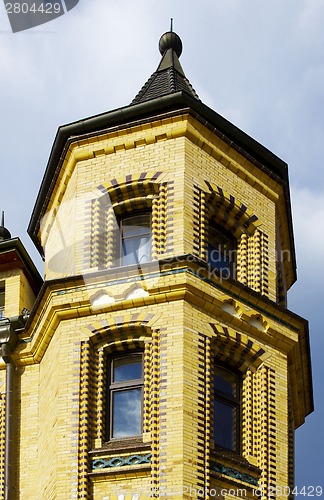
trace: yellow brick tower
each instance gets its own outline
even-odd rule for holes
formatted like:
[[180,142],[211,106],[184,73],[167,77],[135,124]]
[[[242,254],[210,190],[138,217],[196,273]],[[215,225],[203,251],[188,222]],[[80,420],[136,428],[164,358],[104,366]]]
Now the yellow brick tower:
[[[1,358],[0,399],[0,497],[8,499],[21,498],[15,494],[18,477],[17,473],[18,465],[18,454],[20,446],[17,434],[20,424],[20,416],[18,412],[20,394],[20,378],[23,368],[17,366],[13,360],[14,353],[19,341],[19,336],[24,330],[30,311],[33,307],[43,281],[25,248],[19,238],[12,238],[10,233],[4,225],[4,214],[2,211],[2,220],[0,226],[0,351]],[[36,385],[33,389],[37,397],[37,389]]]
[[[16,371],[13,435],[9,441],[3,429],[0,439],[1,463],[15,449],[10,465],[1,472],[3,499],[63,500],[74,499],[117,500],[217,498],[285,498],[294,488],[294,432],[313,409],[311,369],[307,322],[286,308],[286,293],[296,278],[296,271],[287,164],[201,102],[178,62],[182,51],[181,39],[171,30],[160,38],[161,63],[129,106],[59,127],[28,229],[45,262],[45,281],[33,305],[22,299],[16,309],[5,308],[4,319],[18,337],[8,356]],[[1,376],[2,419],[6,418],[6,361],[4,353]],[[22,306],[32,310],[25,325],[19,329],[13,318],[21,313]]]

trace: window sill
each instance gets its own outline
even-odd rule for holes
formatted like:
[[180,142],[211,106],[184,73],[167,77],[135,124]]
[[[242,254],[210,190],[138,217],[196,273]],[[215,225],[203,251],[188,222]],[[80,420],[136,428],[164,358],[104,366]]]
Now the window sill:
[[95,476],[105,474],[111,474],[124,473],[138,471],[146,471],[151,469],[151,456],[150,445],[143,443],[142,438],[133,438],[131,439],[119,439],[106,444],[102,448],[88,451],[91,464],[91,469],[90,476]]
[[218,447],[215,450],[211,451],[211,477],[217,477],[222,476],[225,480],[239,482],[245,485],[249,485],[252,487],[257,487],[261,472],[259,468],[251,463],[241,455],[233,451]]
[[110,441],[105,443],[99,448],[93,449],[89,451],[89,455],[95,455],[106,454],[111,452],[114,454],[117,452],[125,452],[123,451],[129,452],[136,451],[149,450],[151,446],[147,443],[144,443],[142,436],[137,437],[117,439],[114,439]]

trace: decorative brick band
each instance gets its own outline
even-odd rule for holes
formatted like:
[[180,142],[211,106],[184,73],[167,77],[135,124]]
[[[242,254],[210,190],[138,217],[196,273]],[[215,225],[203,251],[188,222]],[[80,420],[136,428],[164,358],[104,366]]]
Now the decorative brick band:
[[254,486],[258,487],[258,479],[248,474],[239,472],[239,471],[235,469],[230,467],[226,467],[221,464],[217,462],[211,462],[210,466],[212,471],[237,479]]
[[248,262],[247,282],[248,286],[263,295],[269,296],[269,247],[268,236],[264,233],[258,230],[256,230],[254,234],[248,239],[248,256],[249,264]]
[[89,498],[88,464],[88,452],[91,435],[91,424],[89,421],[89,417],[91,405],[91,393],[89,389],[90,387],[91,373],[90,363],[92,352],[92,347],[89,341],[85,341],[81,343],[80,376],[80,401],[83,403],[79,405],[79,432],[78,455],[78,498],[83,499]]
[[92,469],[94,470],[120,467],[129,466],[135,466],[145,464],[151,464],[151,453],[147,454],[143,455],[136,454],[125,457],[119,457],[121,456],[114,457],[107,459],[96,459],[92,461]]
[[193,218],[192,222],[193,224],[193,254],[197,256],[202,259],[206,259],[206,252],[208,241],[208,210],[205,199],[206,193],[196,186],[194,186],[193,201]]
[[198,403],[199,410],[197,436],[198,434],[197,445],[197,488],[207,491],[210,485],[210,450],[211,428],[211,414],[210,410],[212,406],[211,399],[211,343],[210,338],[199,332],[198,333],[197,355],[198,357]]

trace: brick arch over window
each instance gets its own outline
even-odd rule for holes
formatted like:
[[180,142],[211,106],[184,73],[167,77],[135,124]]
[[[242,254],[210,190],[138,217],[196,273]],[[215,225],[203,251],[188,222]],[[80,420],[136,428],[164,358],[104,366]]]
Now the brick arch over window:
[[116,263],[116,238],[118,227],[116,218],[141,211],[149,211],[153,217],[151,226],[152,238],[151,258],[154,260],[171,251],[173,247],[173,227],[171,223],[167,234],[165,226],[173,220],[173,182],[163,182],[161,172],[143,172],[137,175],[131,174],[121,178],[115,178],[97,187],[98,196],[89,201],[88,213],[90,218],[88,226],[88,233],[85,239],[85,260],[89,262],[85,267],[100,269],[115,267]]
[[244,373],[249,369],[256,370],[269,356],[267,352],[255,341],[251,339],[245,334],[237,332],[231,328],[211,323],[210,324],[214,334],[213,342],[215,347],[215,354],[220,361],[227,363]]
[[214,221],[218,225],[233,235],[237,239],[236,271],[235,276],[237,280],[264,295],[269,296],[269,281],[268,277],[269,253],[268,236],[260,230],[261,221],[250,209],[239,200],[219,186],[210,182],[204,181],[208,191],[201,190],[198,186],[194,186],[194,203],[193,232],[194,242],[193,246],[194,254],[205,260],[207,251],[209,227],[210,221]]
[[113,179],[97,187],[104,195],[108,195],[113,204],[120,201],[127,200],[131,197],[136,198],[146,197],[150,193],[157,193],[159,185],[155,183],[161,175],[161,172],[150,173],[148,172],[143,172],[139,175],[131,174],[125,177]]
[[248,209],[245,205],[232,195],[229,194],[220,187],[212,183],[205,181],[209,191],[206,195],[206,203],[207,207],[210,207],[208,216],[212,217],[215,214],[217,222],[223,227],[237,237],[244,233],[251,235],[260,224],[257,216]]
[[[89,336],[88,340],[81,343],[80,376],[79,441],[79,482],[78,487],[80,492],[89,492],[90,488],[89,472],[96,448],[101,449],[105,441],[106,427],[107,363],[107,356],[122,353],[143,352],[143,378],[144,382],[143,405],[143,432],[151,432],[152,453],[151,464],[152,470],[157,468],[158,460],[157,452],[159,408],[158,396],[160,388],[159,359],[158,360],[160,331],[153,326],[158,318],[150,314],[127,314],[88,325],[85,329],[85,334]],[[89,450],[93,451],[89,455]]]

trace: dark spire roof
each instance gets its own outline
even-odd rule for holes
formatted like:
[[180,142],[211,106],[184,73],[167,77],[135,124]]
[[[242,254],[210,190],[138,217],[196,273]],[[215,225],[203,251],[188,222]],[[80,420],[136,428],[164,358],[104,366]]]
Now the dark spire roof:
[[186,77],[179,61],[179,58],[182,52],[182,43],[180,38],[174,31],[169,31],[162,35],[159,42],[159,48],[162,58],[160,63],[156,71],[151,76],[134,99],[131,104],[136,104],[156,98],[179,91],[183,91],[187,93],[198,100],[200,99],[197,94]]
[[0,229],[0,242],[11,239],[11,235],[9,231],[5,228],[4,223],[4,211],[2,211],[2,215]]

